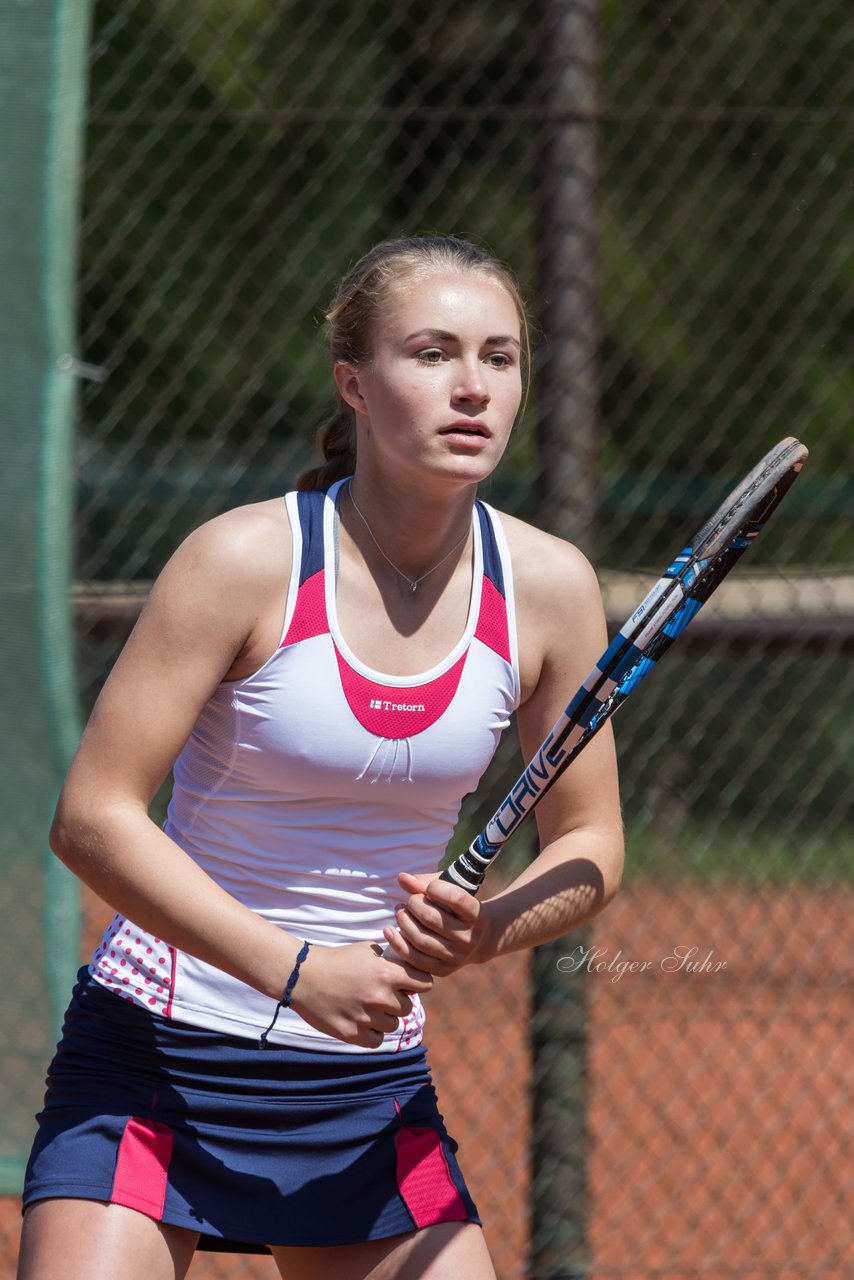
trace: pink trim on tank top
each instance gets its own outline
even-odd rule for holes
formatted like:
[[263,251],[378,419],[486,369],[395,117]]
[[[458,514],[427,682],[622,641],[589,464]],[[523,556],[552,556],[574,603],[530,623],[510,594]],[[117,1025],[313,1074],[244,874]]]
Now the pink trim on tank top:
[[411,737],[427,729],[445,713],[457,690],[468,650],[445,673],[423,684],[385,685],[363,676],[349,665],[335,646],[336,659],[344,693],[351,710],[361,725],[371,733],[381,738],[400,739]]
[[287,634],[279,647],[286,647],[329,631],[325,597],[325,571],[321,569],[311,576],[299,587],[293,616]]
[[489,577],[484,576],[483,580],[479,614],[474,636],[512,666],[510,646],[507,606],[505,599]]
[[166,1005],[165,1014],[166,1018],[171,1018],[172,1014],[172,1006],[175,990],[177,963],[177,952],[175,948],[170,946],[168,949],[171,960],[171,968],[168,1000]]

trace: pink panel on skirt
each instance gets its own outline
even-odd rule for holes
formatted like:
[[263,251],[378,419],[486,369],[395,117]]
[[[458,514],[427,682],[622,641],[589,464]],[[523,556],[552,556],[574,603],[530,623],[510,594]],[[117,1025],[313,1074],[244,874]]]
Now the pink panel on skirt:
[[394,1135],[397,1158],[397,1180],[401,1195],[417,1227],[421,1228],[438,1223],[468,1220],[468,1214],[461,1196],[451,1177],[438,1131],[433,1127],[403,1128]]
[[171,1130],[155,1122],[134,1117],[127,1122],[120,1144],[110,1201],[134,1209],[158,1220],[162,1220],[167,1184],[167,1177],[174,1141]]

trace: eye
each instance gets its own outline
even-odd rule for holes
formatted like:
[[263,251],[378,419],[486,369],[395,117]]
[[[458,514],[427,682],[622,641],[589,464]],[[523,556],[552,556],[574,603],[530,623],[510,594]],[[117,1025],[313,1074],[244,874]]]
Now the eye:
[[437,364],[444,358],[444,352],[438,348],[430,348],[416,353],[416,360],[422,364]]
[[489,354],[486,358],[488,362],[492,367],[501,369],[510,367],[513,363],[512,357],[507,353],[495,351]]

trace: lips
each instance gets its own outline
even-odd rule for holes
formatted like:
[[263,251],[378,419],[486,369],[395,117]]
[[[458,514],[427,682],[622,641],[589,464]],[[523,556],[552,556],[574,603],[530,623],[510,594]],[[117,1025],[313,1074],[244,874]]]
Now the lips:
[[461,435],[476,439],[488,439],[490,435],[489,431],[483,424],[467,420],[459,420],[439,430],[441,435]]

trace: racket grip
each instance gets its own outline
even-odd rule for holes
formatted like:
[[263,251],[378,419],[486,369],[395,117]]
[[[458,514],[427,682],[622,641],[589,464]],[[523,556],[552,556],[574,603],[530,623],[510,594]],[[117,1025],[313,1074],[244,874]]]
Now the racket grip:
[[503,846],[490,844],[482,832],[471,844],[466,852],[457,857],[440,875],[440,879],[457,885],[473,896],[479,891],[491,862]]

